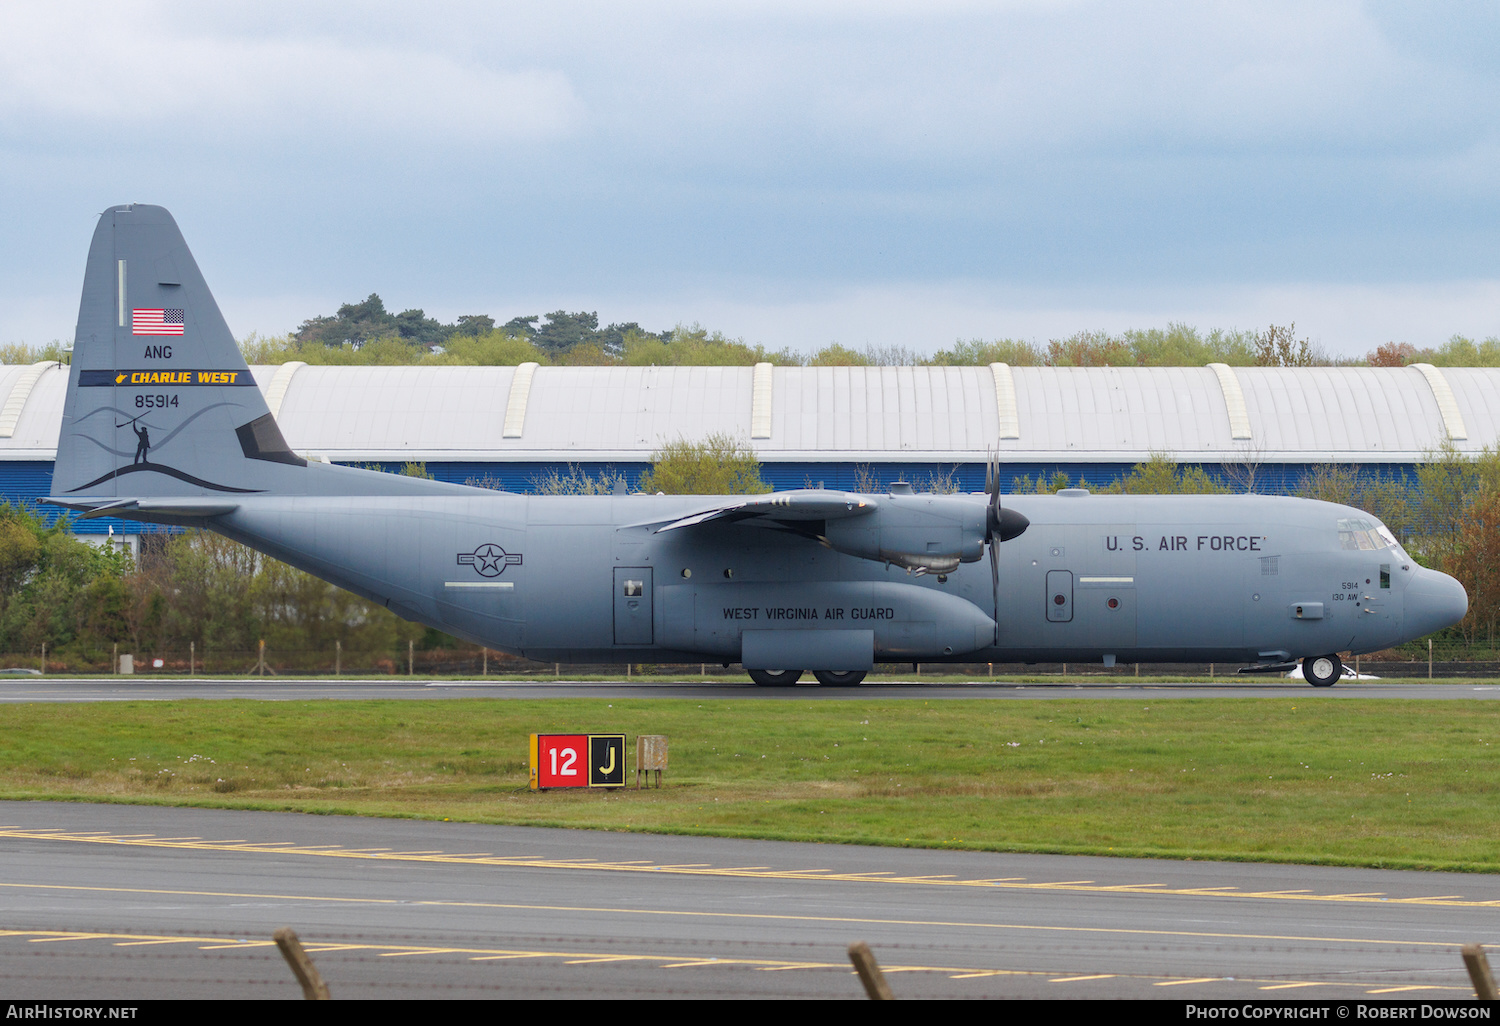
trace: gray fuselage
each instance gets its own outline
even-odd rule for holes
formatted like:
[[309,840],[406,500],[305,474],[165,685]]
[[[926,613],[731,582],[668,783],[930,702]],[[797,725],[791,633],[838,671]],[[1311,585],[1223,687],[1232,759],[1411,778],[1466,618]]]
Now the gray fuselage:
[[1463,615],[1467,597],[1454,579],[1418,566],[1398,547],[1351,549],[1340,543],[1340,521],[1369,514],[1319,501],[1264,496],[1009,496],[1004,505],[1031,521],[1024,533],[999,545],[999,609],[984,560],[967,562],[948,574],[911,574],[897,566],[834,551],[814,537],[759,522],[711,524],[666,534],[657,525],[734,497],[656,496],[526,496],[475,492],[449,496],[248,497],[211,527],[417,620],[486,646],[536,659],[581,662],[740,660],[743,647],[761,632],[824,631],[837,670],[839,638],[871,631],[875,661],[1210,661],[1263,663],[1326,652],[1375,652],[1447,625]]

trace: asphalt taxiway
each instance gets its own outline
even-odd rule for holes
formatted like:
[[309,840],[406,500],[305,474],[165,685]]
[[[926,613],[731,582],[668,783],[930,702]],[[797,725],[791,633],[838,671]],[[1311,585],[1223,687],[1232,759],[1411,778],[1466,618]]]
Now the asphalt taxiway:
[[15,999],[213,997],[297,998],[300,993],[270,939],[275,927],[295,927],[336,997],[860,997],[845,951],[852,940],[868,941],[898,997],[985,997],[1383,1000],[1472,998],[1458,950],[1464,942],[1500,943],[1500,877],[1313,867],[933,851],[142,806],[0,802],[0,982]]

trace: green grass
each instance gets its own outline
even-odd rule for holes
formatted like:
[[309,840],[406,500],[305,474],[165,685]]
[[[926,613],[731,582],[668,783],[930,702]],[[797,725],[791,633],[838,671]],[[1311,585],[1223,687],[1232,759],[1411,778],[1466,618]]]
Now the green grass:
[[[1111,701],[843,700],[724,701],[601,699],[280,702],[202,701],[7,706],[0,758],[0,798],[96,800],[453,819],[483,822],[912,846],[1302,862],[1500,872],[1499,781],[1500,703],[1337,699],[1311,694],[1286,699],[1119,699]],[[663,790],[530,793],[526,788],[527,734],[534,732],[628,732],[658,733],[670,736],[671,765]]]

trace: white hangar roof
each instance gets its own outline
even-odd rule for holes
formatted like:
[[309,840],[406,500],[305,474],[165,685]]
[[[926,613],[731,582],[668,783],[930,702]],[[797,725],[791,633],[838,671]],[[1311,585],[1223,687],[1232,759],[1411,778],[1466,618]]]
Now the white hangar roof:
[[[665,441],[726,433],[750,443],[763,461],[976,461],[992,446],[1009,462],[1135,462],[1157,451],[1196,461],[1251,458],[1266,462],[1412,462],[1446,441],[1471,452],[1500,439],[1500,369],[1408,368],[1148,368],[950,367],[546,367],[328,367],[292,363],[251,369],[292,448],[338,461],[643,461]],[[0,365],[0,460],[53,460],[67,379],[64,367]]]

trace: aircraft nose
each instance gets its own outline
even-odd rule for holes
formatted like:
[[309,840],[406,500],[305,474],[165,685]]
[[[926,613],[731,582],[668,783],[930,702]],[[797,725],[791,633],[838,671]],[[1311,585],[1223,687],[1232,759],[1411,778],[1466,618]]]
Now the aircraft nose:
[[1464,617],[1468,608],[1468,597],[1462,585],[1453,577],[1437,571],[1421,569],[1406,589],[1404,605],[1404,633],[1411,638],[1417,638],[1454,624]]

